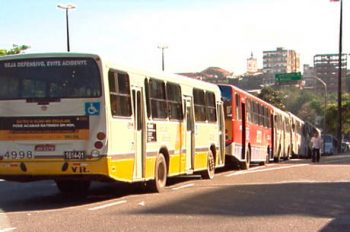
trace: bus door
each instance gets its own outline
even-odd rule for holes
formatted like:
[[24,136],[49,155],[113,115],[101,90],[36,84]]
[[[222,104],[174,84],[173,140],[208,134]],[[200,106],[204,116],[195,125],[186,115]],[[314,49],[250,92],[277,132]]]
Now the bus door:
[[217,113],[219,124],[219,148],[220,154],[218,163],[221,164],[224,162],[225,150],[225,135],[224,122],[225,122],[224,115],[223,104],[222,102],[218,102],[217,105]]
[[245,103],[241,103],[241,110],[242,114],[241,118],[242,120],[242,159],[247,159],[247,157],[245,157],[247,153],[247,149],[246,145],[247,139],[249,136],[249,130],[247,135],[246,118],[246,110]]
[[191,172],[194,168],[194,149],[195,145],[194,134],[195,133],[194,129],[194,122],[193,105],[193,101],[191,97],[186,96],[184,101],[185,109],[185,118],[186,128],[185,139],[186,159],[186,170],[187,172]]
[[144,133],[144,116],[143,97],[143,93],[141,88],[137,88],[133,87],[132,90],[133,103],[134,121],[134,147],[135,151],[134,172],[134,179],[140,179],[144,177],[145,177],[145,161],[144,152],[145,148]]
[[277,140],[276,138],[276,134],[274,118],[273,114],[270,114],[270,122],[271,138],[271,142],[270,157],[268,158],[272,158],[274,157],[276,146],[277,148],[275,141]]

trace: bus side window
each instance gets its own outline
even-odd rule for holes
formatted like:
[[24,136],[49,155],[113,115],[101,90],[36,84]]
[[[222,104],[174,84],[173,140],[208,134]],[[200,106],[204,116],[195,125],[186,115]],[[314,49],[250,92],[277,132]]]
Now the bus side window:
[[262,107],[259,103],[257,106],[258,112],[257,110],[258,114],[258,125],[260,125],[261,127],[262,123]]
[[267,129],[268,125],[268,114],[267,109],[264,105],[263,107],[263,111],[264,123],[263,122],[264,127],[266,127]]
[[195,116],[195,120],[198,121],[206,121],[206,111],[205,96],[204,91],[199,89],[193,89],[194,104]]
[[168,117],[167,105],[166,98],[165,85],[164,81],[154,79],[150,79],[149,84],[150,103],[151,113],[153,118],[164,119]]
[[113,116],[131,116],[132,112],[131,107],[130,84],[129,80],[129,76],[127,73],[113,70],[109,70],[109,80],[110,98],[111,112]]
[[251,107],[251,102],[248,98],[246,101],[246,109],[248,110],[246,110],[248,122],[252,123],[251,114],[252,116]]
[[241,120],[242,116],[241,118],[241,106],[240,95],[238,94],[235,95],[236,101],[236,118],[237,120]]
[[167,98],[169,117],[171,119],[182,120],[183,118],[183,110],[181,98],[181,87],[177,84],[167,82]]
[[253,102],[253,122],[254,124],[258,124],[259,120],[257,119],[259,119],[258,110],[258,106],[256,102]]
[[151,116],[150,104],[149,89],[149,83],[147,78],[146,77],[144,82],[145,88],[145,93],[146,101],[147,117],[150,118]]
[[207,120],[210,122],[216,122],[217,120],[215,100],[215,96],[214,93],[210,92],[206,92],[206,100],[207,116]]

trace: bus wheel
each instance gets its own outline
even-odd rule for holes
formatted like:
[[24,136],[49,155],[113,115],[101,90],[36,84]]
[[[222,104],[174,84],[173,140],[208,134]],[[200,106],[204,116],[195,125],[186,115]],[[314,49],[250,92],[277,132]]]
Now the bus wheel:
[[279,146],[277,154],[277,158],[275,155],[274,158],[274,162],[277,162],[277,164],[280,160],[281,150],[281,146]]
[[248,149],[246,156],[246,160],[245,162],[241,162],[241,168],[244,170],[248,170],[250,166],[251,158],[250,150]]
[[213,151],[209,151],[207,161],[207,169],[205,171],[201,172],[201,177],[204,179],[213,179],[215,174],[215,163],[214,156],[212,152]]
[[270,161],[270,155],[269,152],[266,156],[266,159],[265,164],[268,164]]
[[86,195],[89,189],[90,185],[90,181],[82,180],[55,180],[57,186],[60,191],[65,194],[82,195]]
[[155,165],[155,174],[154,181],[153,179],[150,183],[149,189],[153,192],[161,192],[164,188],[166,186],[167,176],[167,166],[165,158],[163,154],[161,153],[160,153],[157,158]]
[[288,147],[287,152],[288,153],[284,156],[284,160],[289,160],[291,150],[290,147]]

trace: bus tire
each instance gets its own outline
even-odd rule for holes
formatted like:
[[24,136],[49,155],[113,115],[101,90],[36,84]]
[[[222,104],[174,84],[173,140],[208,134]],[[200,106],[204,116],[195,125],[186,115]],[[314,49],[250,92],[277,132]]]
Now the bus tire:
[[277,154],[277,158],[275,155],[274,158],[274,162],[278,163],[280,160],[281,150],[281,146],[279,145]]
[[246,159],[245,161],[240,163],[241,164],[241,168],[244,170],[248,170],[250,166],[251,156],[251,154],[249,148],[246,155]]
[[91,181],[81,180],[55,180],[56,185],[60,191],[60,192],[64,194],[81,195],[86,195],[89,189]]
[[291,147],[288,147],[286,155],[284,157],[285,162],[287,160],[289,160],[290,156],[291,149],[289,148]]
[[266,159],[264,164],[266,165],[267,164],[270,162],[270,158],[271,150],[269,146],[268,145],[267,150]]
[[200,173],[202,178],[205,179],[213,179],[215,174],[215,163],[214,156],[212,152],[213,151],[209,151],[208,153],[207,160],[207,169],[204,171],[203,171]]
[[269,152],[266,156],[266,159],[264,164],[266,165],[267,164],[270,162],[270,156]]
[[157,158],[155,164],[155,174],[154,179],[150,181],[150,183],[149,188],[151,192],[158,192],[158,193],[164,190],[165,185],[166,187],[167,175],[167,165],[166,160],[163,154],[161,153],[160,153]]

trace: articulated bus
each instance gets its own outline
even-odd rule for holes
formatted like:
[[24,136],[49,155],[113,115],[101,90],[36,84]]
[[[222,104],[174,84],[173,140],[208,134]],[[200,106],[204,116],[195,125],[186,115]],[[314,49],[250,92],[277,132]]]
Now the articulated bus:
[[[59,190],[65,193],[83,193],[87,191],[92,180],[107,181],[139,182],[148,181],[150,189],[160,191],[165,187],[167,177],[198,172],[205,178],[213,178],[215,167],[224,166],[224,120],[220,89],[216,85],[172,74],[146,72],[119,66],[106,62],[96,54],[62,53],[58,54],[30,54],[0,57],[0,178],[15,181],[30,181],[46,179],[54,180]],[[260,140],[266,135],[261,133]]]
[[302,141],[302,128],[305,122],[293,114],[289,112],[290,117],[292,126],[291,137],[291,156],[294,157],[299,157],[299,153],[300,155],[302,151],[301,145]]
[[288,113],[279,109],[275,107],[273,107],[273,133],[274,137],[273,154],[273,158],[275,162],[279,162],[281,158],[282,159],[285,160],[289,159],[291,152],[292,137],[291,128],[291,122],[290,117]]
[[232,85],[219,85],[222,95],[224,103],[226,139],[226,154],[229,162],[238,162],[243,169],[248,169],[251,162],[265,163],[269,161],[272,149],[272,142],[271,115],[273,107],[269,104],[258,98]]
[[321,135],[320,130],[310,123],[306,121],[305,121],[302,126],[302,130],[301,147],[301,151],[299,155],[300,158],[311,158],[312,152],[311,139],[315,132],[317,132]]

